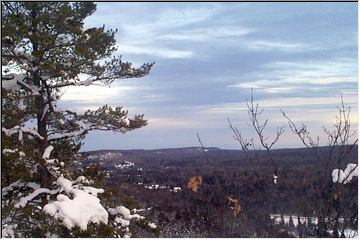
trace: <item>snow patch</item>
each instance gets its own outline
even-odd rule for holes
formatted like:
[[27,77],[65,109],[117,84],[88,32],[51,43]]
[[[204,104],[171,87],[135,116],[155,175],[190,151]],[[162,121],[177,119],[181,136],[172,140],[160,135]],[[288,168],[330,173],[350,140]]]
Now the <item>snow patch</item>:
[[273,175],[273,180],[274,184],[277,184],[277,180],[278,176],[277,175]]
[[149,221],[148,225],[150,228],[154,229],[158,228],[157,227],[155,223],[150,223]]
[[353,177],[357,177],[358,175],[358,171],[357,164],[348,164],[344,171],[340,169],[334,169],[332,172],[332,180],[335,184],[337,182],[345,184],[349,183],[352,179]]

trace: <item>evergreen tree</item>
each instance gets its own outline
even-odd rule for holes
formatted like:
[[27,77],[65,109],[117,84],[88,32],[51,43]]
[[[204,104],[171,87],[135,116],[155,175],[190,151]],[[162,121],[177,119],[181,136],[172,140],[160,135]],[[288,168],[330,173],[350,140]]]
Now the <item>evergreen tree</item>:
[[2,185],[11,187],[3,189],[3,201],[8,197],[9,215],[12,205],[19,202],[10,199],[16,196],[10,192],[17,188],[21,189],[25,192],[32,188],[39,189],[33,185],[19,184],[30,181],[40,184],[41,189],[49,189],[53,186],[53,182],[63,176],[71,178],[71,173],[67,167],[69,161],[76,159],[76,152],[80,149],[81,141],[88,132],[92,130],[112,131],[124,133],[145,126],[147,122],[143,115],[136,115],[132,118],[127,117],[129,112],[120,107],[112,107],[105,105],[94,111],[88,110],[83,115],[70,110],[61,110],[57,108],[57,103],[61,98],[62,89],[69,87],[87,86],[97,83],[108,85],[117,80],[131,78],[139,78],[148,74],[154,63],[145,63],[137,69],[129,62],[122,61],[121,56],[112,56],[116,50],[115,34],[118,30],[106,30],[105,27],[84,29],[84,19],[94,13],[96,6],[93,2],[2,2],[2,110]]

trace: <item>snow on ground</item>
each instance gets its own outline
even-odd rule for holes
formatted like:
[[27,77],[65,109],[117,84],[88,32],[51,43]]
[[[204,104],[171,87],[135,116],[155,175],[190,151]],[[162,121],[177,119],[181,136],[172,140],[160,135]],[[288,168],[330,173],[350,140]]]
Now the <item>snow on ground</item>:
[[[307,224],[310,219],[311,223],[317,224],[318,222],[318,218],[314,217],[308,217],[300,216],[300,222],[303,224]],[[274,220],[276,224],[277,223],[281,223],[281,214],[270,214],[270,218]],[[293,221],[294,226],[296,226],[299,224],[298,221],[298,216],[296,215],[291,215],[291,217]],[[285,224],[289,224],[290,220],[290,215],[283,215],[284,222]],[[343,218],[339,218],[339,222],[342,223],[346,220]],[[328,220],[328,218],[325,218],[325,220]]]
[[[344,230],[344,234],[346,238],[358,238],[358,231],[356,230],[351,229],[347,228],[345,229]],[[331,234],[333,233],[333,230],[328,230],[327,232]],[[338,231],[339,236],[341,236],[341,231]]]
[[135,164],[133,162],[125,161],[124,163],[116,164],[115,163],[114,167],[117,168],[123,169],[133,167]]
[[92,160],[97,159],[102,160],[115,159],[122,156],[122,154],[117,152],[108,152],[108,153],[92,155],[88,156],[87,159]]
[[273,180],[274,184],[277,184],[277,180],[278,176],[277,175],[273,175]]
[[[182,190],[182,188],[180,187],[174,187],[172,190],[169,186],[156,184],[151,184],[153,185],[145,185],[144,188],[152,190],[163,189],[167,189],[171,192],[175,192],[175,193]],[[144,183],[138,183],[138,185],[142,185]]]
[[[315,224],[317,223],[317,218],[312,217],[308,218],[309,217],[302,217],[301,215],[300,220],[300,222],[303,224],[308,222],[309,218],[311,222]],[[279,214],[270,214],[270,218],[272,219],[277,223],[281,223],[281,215]],[[283,215],[284,222],[285,224],[289,224],[290,220],[290,215]],[[291,216],[292,219],[295,227],[296,226],[299,224],[298,221],[298,217],[294,215],[295,216]]]
[[173,190],[173,192],[177,192],[182,190],[181,187],[174,187]]

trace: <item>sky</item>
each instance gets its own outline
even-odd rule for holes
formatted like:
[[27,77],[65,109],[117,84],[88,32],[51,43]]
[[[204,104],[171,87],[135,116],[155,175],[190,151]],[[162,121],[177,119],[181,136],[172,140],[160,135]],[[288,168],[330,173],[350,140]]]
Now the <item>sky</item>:
[[[248,138],[256,137],[250,126],[245,102],[253,90],[255,99],[264,110],[260,120],[270,119],[265,136],[274,136],[277,127],[286,126],[286,121],[279,112],[281,108],[297,123],[305,122],[314,136],[320,136],[321,144],[326,144],[326,138],[322,131],[322,126],[331,126],[334,122],[342,95],[346,105],[352,107],[351,118],[354,131],[358,125],[357,43],[357,3],[351,3],[128,3],[97,3],[97,11],[85,20],[85,27],[103,26],[118,30],[116,37],[118,50],[115,54],[137,66],[147,62],[156,62],[149,75],[140,79],[126,79],[115,82],[110,88],[106,86],[72,87],[64,91],[61,105],[80,112],[89,109],[95,109],[103,105],[122,106],[129,110],[129,115],[144,114],[149,123],[146,127],[124,134],[107,132],[92,132],[86,136],[82,151],[104,149],[149,149],[198,146],[197,133],[201,136],[204,145],[230,149],[239,149],[239,145],[234,139],[227,121],[228,116],[234,125]],[[287,129],[275,148],[302,147],[299,140]]]

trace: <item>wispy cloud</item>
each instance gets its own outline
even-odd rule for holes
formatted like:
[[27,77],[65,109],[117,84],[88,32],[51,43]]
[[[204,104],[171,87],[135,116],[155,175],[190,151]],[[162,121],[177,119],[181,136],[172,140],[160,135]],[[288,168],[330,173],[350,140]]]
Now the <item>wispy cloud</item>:
[[[331,108],[340,104],[340,96],[336,97],[309,97],[308,98],[302,97],[282,97],[268,98],[257,101],[260,107],[270,109],[290,108],[295,109],[305,109],[308,107],[312,108],[313,107],[328,109],[328,105]],[[246,102],[236,102],[234,103],[227,103],[205,106],[203,106],[203,110],[199,111],[203,113],[214,114],[219,114],[232,113],[247,110]],[[353,96],[344,96],[344,102],[348,105],[353,106],[357,106],[357,97],[352,95]]]
[[122,54],[133,54],[144,55],[144,54],[156,57],[166,58],[170,59],[185,58],[190,58],[194,55],[192,51],[181,50],[177,50],[169,48],[159,47],[144,46],[139,44],[139,45],[120,44],[118,47],[118,52]]
[[235,26],[223,26],[219,27],[196,28],[195,29],[166,34],[159,36],[159,39],[168,40],[194,41],[197,42],[218,40],[219,39],[237,38],[243,36],[255,31],[253,29]]
[[[194,24],[200,23],[209,19],[217,13],[218,9],[217,5],[212,4],[207,7],[202,7],[194,9],[181,8],[179,9],[167,9],[154,16],[152,20],[145,23],[137,24],[130,24],[122,26],[120,28],[118,51],[121,54],[148,55],[156,57],[168,59],[189,58],[193,57],[195,55],[193,51],[179,44],[173,44],[174,40],[185,40],[176,38],[180,36],[172,35],[177,31],[176,29]],[[159,41],[164,39],[171,40],[167,42]]]
[[236,88],[249,89],[253,89],[269,93],[293,93],[298,91],[302,89],[298,87],[287,86],[283,86],[283,84],[278,82],[279,81],[263,80],[258,80],[256,81],[247,82],[243,82],[241,83],[228,85],[229,88]]
[[211,4],[206,7],[203,5],[192,9],[188,8],[183,9],[179,8],[179,9],[174,8],[172,9],[166,10],[159,15],[155,20],[154,24],[158,27],[164,27],[168,28],[171,26],[172,28],[177,27],[187,26],[188,25],[206,21],[213,17],[220,10],[219,5],[215,4]]
[[[337,84],[357,84],[357,65],[356,60],[340,58],[341,59],[305,62],[273,62],[264,66],[261,71],[253,76],[254,80],[236,83],[228,85],[229,88],[254,89],[269,93],[293,93],[306,91],[317,92]],[[265,77],[267,79],[261,79]]]
[[271,63],[264,67],[264,70],[271,70],[275,74],[280,74],[280,76],[286,75],[290,76],[313,77],[322,76],[320,77],[339,76],[357,76],[357,59],[353,58],[340,58],[332,57],[331,59],[321,60],[315,60],[313,59],[305,61],[293,60],[295,61],[276,61]]
[[302,43],[295,43],[280,41],[276,41],[261,39],[256,39],[252,40],[248,40],[241,42],[240,41],[240,46],[242,46],[248,49],[252,50],[256,50],[271,51],[269,50],[276,51],[296,52],[309,51],[314,49],[310,46]]

